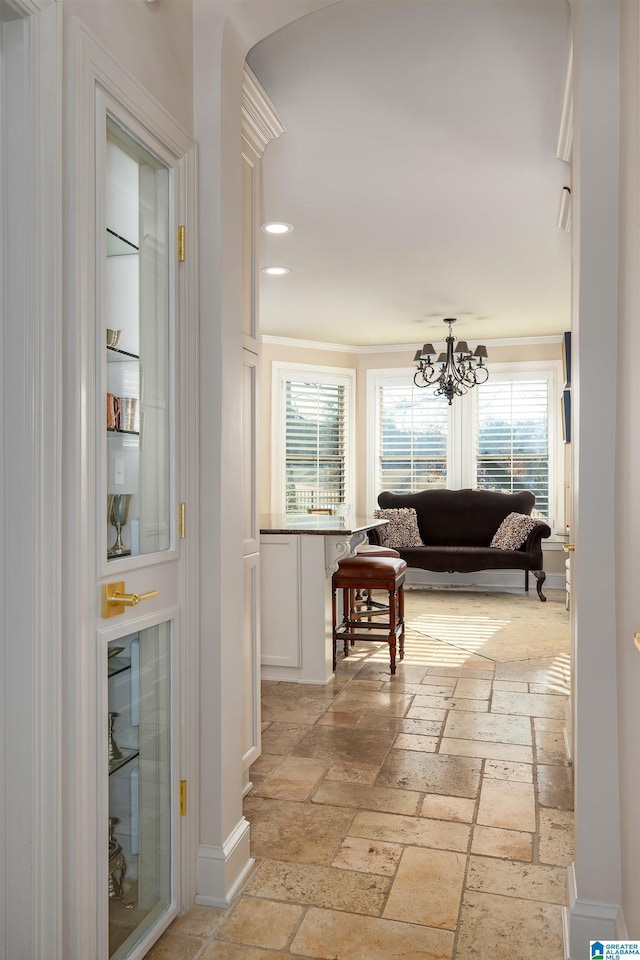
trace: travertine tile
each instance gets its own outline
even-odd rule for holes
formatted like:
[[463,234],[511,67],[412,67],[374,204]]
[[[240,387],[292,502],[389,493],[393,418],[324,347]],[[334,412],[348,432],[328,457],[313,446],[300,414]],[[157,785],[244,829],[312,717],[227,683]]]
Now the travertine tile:
[[575,855],[574,826],[574,817],[572,812],[563,810],[540,809],[539,814],[539,858],[542,863],[564,866],[569,866],[573,860]]
[[453,947],[453,936],[451,932],[390,920],[350,915],[346,913],[310,908],[307,913],[291,945],[291,953],[320,960],[335,960],[339,944],[339,960],[424,960],[451,960]]
[[195,960],[203,945],[202,940],[189,937],[172,935],[172,933],[165,933],[154,945],[146,956],[150,960]]
[[457,797],[452,797],[440,795],[428,795],[424,799],[420,815],[438,820],[453,821],[469,823],[473,821],[476,800]]
[[413,847],[406,847],[402,857],[384,911],[383,917],[454,931],[456,927],[463,888],[466,855],[454,852]]
[[457,681],[454,694],[454,698],[465,698],[471,700],[485,700],[490,697],[492,689],[492,681],[487,679],[483,680],[467,678],[462,678]]
[[272,722],[262,736],[262,747],[263,755],[268,754],[282,756],[287,755],[295,745],[306,736],[311,728],[309,724],[293,724]]
[[533,782],[533,764],[519,763],[508,761],[501,761],[493,759],[487,759],[484,769],[484,776],[489,778],[530,783]]
[[411,705],[412,697],[385,689],[380,691],[354,690],[350,686],[333,701],[331,709],[340,712],[365,713],[379,713],[386,716],[403,717]]
[[450,796],[476,797],[478,791],[480,776],[481,762],[474,758],[424,754],[420,754],[410,751],[394,749],[390,751],[382,766],[381,771],[376,781],[376,786],[388,786],[405,789],[444,794]]
[[555,765],[537,765],[536,770],[538,801],[541,806],[567,810],[573,810],[573,777],[571,768],[567,766]]
[[302,906],[252,898],[243,896],[220,927],[217,934],[219,939],[239,943],[281,949],[286,946],[299,923],[303,913]]
[[344,910],[353,913],[380,916],[392,881],[386,877],[327,866],[284,862],[270,860],[261,865],[245,889],[247,895],[266,898],[265,903],[275,900],[293,902],[297,904]]
[[564,731],[566,724],[566,719],[557,719],[542,717],[536,717],[534,720],[534,730],[536,733],[540,731],[549,731],[560,732]]
[[483,741],[477,741],[470,739],[463,739],[443,738],[440,745],[440,753],[452,755],[494,759],[528,763],[533,763],[533,752],[532,747],[514,744],[495,742],[487,740]]
[[273,858],[312,863],[329,863],[340,841],[345,834],[354,812],[348,809],[342,810],[309,803],[261,798],[249,795],[245,800],[245,814],[251,825],[251,856],[258,858]]
[[419,847],[425,847],[463,852],[467,850],[470,832],[470,828],[467,824],[398,815],[386,815],[365,811],[357,813],[348,831],[349,836],[361,837],[384,842],[389,841]]
[[257,947],[221,941],[217,941],[207,947],[197,960],[290,960],[290,954],[279,951],[266,950]]
[[458,679],[457,677],[442,677],[428,673],[421,682],[420,687],[423,689],[416,691],[422,695],[427,695],[433,693],[437,695],[445,695],[452,694]]
[[439,736],[441,732],[446,713],[445,711],[432,711],[438,715],[432,718],[418,720],[414,719],[385,717],[380,715],[370,714],[362,714],[358,722],[358,729],[379,730],[392,731],[396,733],[405,733],[424,736]]
[[536,659],[522,659],[497,663],[495,671],[495,680],[515,680],[530,683],[543,683],[548,682],[550,678],[558,677],[562,674],[566,662],[567,670],[569,663],[569,655],[545,657]]
[[262,697],[262,714],[264,719],[284,723],[304,723],[313,724],[325,711],[331,702],[325,700],[306,697],[295,699],[284,698],[279,694],[274,693]]
[[394,875],[404,848],[401,844],[379,841],[351,836],[343,841],[332,863],[333,866],[342,869],[377,874],[388,877]]
[[382,786],[369,786],[344,782],[333,782],[326,780],[311,797],[313,804],[320,804],[351,808],[359,808],[411,815],[415,814],[420,798],[420,794],[409,789],[395,789]]
[[488,778],[483,778],[477,817],[477,824],[529,832],[534,832],[536,828],[534,786],[529,783],[501,781]]
[[566,870],[560,867],[535,864],[526,864],[480,856],[472,855],[469,860],[469,868],[467,878],[467,889],[502,895],[510,896],[562,905],[566,904],[567,891]]
[[328,711],[316,721],[318,725],[333,726],[346,726],[353,727],[357,725],[359,718],[358,713],[351,713]]
[[338,761],[356,761],[362,763],[381,763],[395,738],[394,731],[371,730],[364,728],[323,727],[315,725],[305,737],[294,746],[291,752],[295,756],[324,760],[334,763]]
[[535,730],[536,755],[538,763],[557,765],[567,765],[567,757],[564,734],[562,731],[541,731]]
[[493,691],[508,691],[520,693],[527,693],[529,685],[525,682],[504,680],[495,680],[493,683]]
[[413,719],[428,719],[432,717],[433,711],[438,709],[464,711],[478,713],[488,710],[488,701],[478,700],[472,700],[456,697],[415,697],[413,705],[407,713],[407,717]]
[[331,766],[326,774],[326,779],[353,783],[372,784],[377,776],[380,768],[380,764],[367,764],[359,763],[355,761],[351,762],[342,761]]
[[475,854],[490,857],[506,858],[523,861],[532,861],[532,834],[523,832],[502,829],[477,825],[473,831],[471,852]]
[[264,753],[250,766],[250,776],[252,780],[255,775],[264,776],[268,774],[282,762],[282,756],[280,755],[268,754]]
[[177,918],[171,925],[171,931],[175,933],[181,933],[188,936],[206,938],[211,937],[226,915],[226,910],[205,906],[195,905],[185,916]]
[[320,761],[302,757],[289,757],[284,759],[266,778],[261,785],[253,791],[253,796],[302,801],[309,798],[323,777],[327,769],[327,764]]
[[430,736],[418,736],[410,734],[399,734],[396,738],[393,745],[394,749],[401,749],[432,753],[436,751],[438,743],[438,737]]
[[539,902],[472,891],[467,891],[464,896],[460,917],[460,925],[455,960],[482,960],[487,957],[493,960],[529,960],[533,957],[547,957],[559,960],[564,956],[562,936],[562,914],[560,906]]
[[426,685],[426,683],[404,683],[396,684],[395,682],[393,687],[396,692],[400,692],[406,695],[415,696],[420,696],[431,695],[447,697],[452,695],[457,681],[452,679],[447,683],[437,683]]
[[[459,678],[492,679],[494,675],[495,666],[485,660],[482,667],[459,665],[454,667],[440,665],[436,667],[431,667],[427,669],[427,675],[432,675],[440,677]],[[428,682],[427,677],[422,682]]]
[[520,716],[516,717],[491,714],[461,712],[450,712],[445,725],[444,736],[448,738],[457,739],[486,740],[508,744],[530,745],[532,741],[531,730],[531,722],[528,717]]
[[491,708],[492,713],[499,714],[519,715],[535,717],[565,718],[566,713],[566,699],[562,696],[550,694],[516,693],[501,691],[494,691]]

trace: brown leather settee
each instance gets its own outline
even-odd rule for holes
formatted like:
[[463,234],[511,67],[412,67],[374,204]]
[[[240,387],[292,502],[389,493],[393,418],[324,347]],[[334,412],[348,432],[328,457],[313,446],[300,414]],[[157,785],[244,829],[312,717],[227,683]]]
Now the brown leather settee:
[[[525,591],[529,589],[529,571],[534,572],[539,599],[546,601],[541,589],[546,576],[543,567],[542,539],[550,536],[551,530],[547,523],[539,521],[520,548],[515,550],[490,547],[491,540],[504,519],[512,512],[530,515],[535,503],[535,495],[528,490],[512,494],[475,489],[431,489],[409,494],[381,493],[377,500],[382,509],[415,508],[422,546],[396,548],[409,567],[438,572],[463,573],[483,570],[516,569],[525,571]],[[370,531],[369,542],[380,543],[379,532],[375,529]]]

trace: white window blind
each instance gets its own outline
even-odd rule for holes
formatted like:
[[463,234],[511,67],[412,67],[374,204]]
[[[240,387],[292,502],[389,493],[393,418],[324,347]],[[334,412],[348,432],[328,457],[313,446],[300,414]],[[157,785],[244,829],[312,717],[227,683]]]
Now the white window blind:
[[346,452],[347,397],[345,384],[288,378],[284,381],[285,399],[285,510],[289,513],[306,513],[308,509],[332,508],[345,502],[347,469]]
[[477,389],[476,424],[476,484],[478,488],[502,490],[512,492],[528,489],[536,495],[536,512],[548,519],[550,504],[549,379],[512,380],[510,381],[489,381]]
[[448,405],[429,391],[418,389],[411,382],[402,384],[384,383],[379,385],[378,406],[379,438],[379,468],[378,489],[401,493],[418,491],[430,487],[445,487],[447,483],[448,424],[449,420]]

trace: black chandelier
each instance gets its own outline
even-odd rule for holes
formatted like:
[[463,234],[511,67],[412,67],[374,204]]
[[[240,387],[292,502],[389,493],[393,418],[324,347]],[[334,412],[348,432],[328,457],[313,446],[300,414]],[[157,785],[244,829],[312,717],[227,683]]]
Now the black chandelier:
[[419,387],[436,386],[435,395],[446,397],[450,406],[454,396],[462,396],[472,387],[487,381],[489,373],[485,363],[488,356],[486,347],[479,344],[473,354],[465,341],[459,340],[454,349],[455,338],[452,333],[452,325],[456,322],[456,318],[446,318],[443,322],[449,325],[449,332],[446,338],[446,353],[442,353],[434,360],[436,352],[432,343],[426,343],[415,353],[414,362],[418,365],[413,382]]

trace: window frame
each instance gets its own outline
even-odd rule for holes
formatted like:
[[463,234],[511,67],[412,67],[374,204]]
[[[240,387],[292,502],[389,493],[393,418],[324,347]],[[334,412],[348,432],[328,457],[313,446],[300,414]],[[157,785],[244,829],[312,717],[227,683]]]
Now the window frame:
[[[561,529],[564,521],[564,492],[561,486],[563,456],[561,424],[562,360],[533,361],[490,363],[490,377],[493,382],[538,379],[546,379],[548,383],[549,467],[549,525],[554,529]],[[448,439],[448,452],[447,489],[476,487],[476,427],[478,388],[471,388],[465,396],[454,398],[450,411],[450,435]],[[410,384],[413,380],[411,368],[372,368],[367,371],[366,417],[368,426],[366,446],[366,510],[371,514],[378,506],[380,459],[380,406],[378,402],[379,388],[385,384]],[[446,399],[440,398],[441,402],[446,404]]]
[[286,503],[286,383],[291,380],[304,380],[310,383],[339,385],[345,388],[344,436],[345,486],[345,502],[354,508],[356,484],[355,472],[356,369],[321,365],[273,361],[272,366],[271,497],[271,509],[273,514],[284,514]]

